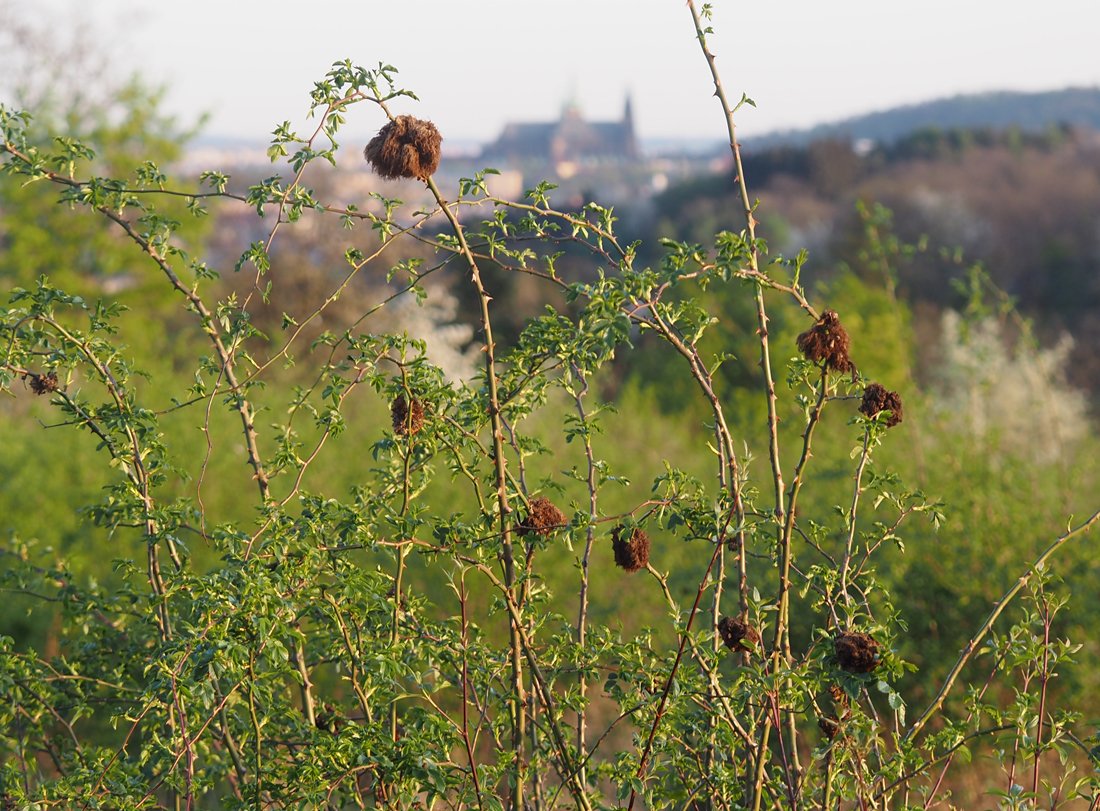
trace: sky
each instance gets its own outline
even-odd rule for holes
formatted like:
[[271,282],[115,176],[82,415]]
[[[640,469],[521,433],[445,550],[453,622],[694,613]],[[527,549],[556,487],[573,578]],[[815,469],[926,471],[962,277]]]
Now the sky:
[[[569,100],[593,120],[620,118],[626,93],[633,97],[636,126],[641,138],[723,138],[723,120],[684,0],[327,0],[320,2],[272,0],[0,0],[18,16],[55,32],[59,43],[74,35],[107,55],[112,73],[139,72],[148,82],[167,86],[167,108],[188,123],[208,113],[204,133],[263,141],[283,119],[305,127],[311,86],[339,59],[371,67],[382,60],[398,67],[403,83],[420,97],[396,109],[434,120],[447,139],[490,141],[507,121],[553,120]],[[1095,45],[1100,26],[1098,0],[1047,0],[1041,4],[1016,0],[714,0],[713,47],[728,95],[748,94],[757,104],[738,115],[741,136],[811,125],[892,106],[958,94],[994,90],[1039,90],[1100,85],[1100,64]],[[351,134],[368,133],[380,126],[379,111],[363,107],[348,121]]]

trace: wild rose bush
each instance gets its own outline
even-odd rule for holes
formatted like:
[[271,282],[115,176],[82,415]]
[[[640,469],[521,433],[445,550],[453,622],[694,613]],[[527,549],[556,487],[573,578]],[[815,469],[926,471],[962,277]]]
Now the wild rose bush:
[[[337,63],[311,94],[318,129],[306,138],[280,126],[269,154],[287,157],[290,172],[237,191],[224,173],[203,173],[204,190],[173,191],[158,166],[146,163],[131,177],[99,178],[93,151],[72,139],[43,143],[26,113],[0,111],[4,181],[54,184],[61,202],[97,215],[144,254],[144,272],[162,276],[206,343],[184,392],[147,384],[114,331],[134,314],[40,283],[7,292],[0,385],[14,398],[46,397],[52,419],[96,444],[111,480],[98,503],[82,507],[117,569],[113,581],[94,584],[18,538],[6,544],[4,586],[59,617],[63,644],[53,653],[19,649],[0,637],[0,793],[7,808],[383,807],[388,808],[910,808],[944,800],[953,776],[977,748],[1000,759],[985,772],[1005,808],[1097,801],[1096,749],[1074,713],[1056,709],[1048,685],[1076,648],[1050,633],[1063,601],[1045,564],[1062,546],[1094,525],[1097,514],[1060,536],[1008,591],[956,661],[942,663],[942,690],[910,708],[895,642],[906,630],[905,613],[875,581],[874,560],[895,550],[909,522],[941,519],[940,507],[875,465],[874,452],[903,420],[903,397],[862,366],[840,310],[816,308],[801,279],[805,258],[774,257],[757,234],[728,103],[707,44],[706,13],[689,5],[729,128],[746,223],[703,246],[666,241],[657,267],[636,266],[636,247],[618,240],[613,211],[591,203],[576,211],[555,208],[549,183],[515,203],[489,195],[483,172],[444,194],[435,181],[441,136],[433,123],[390,111],[405,96],[393,68]],[[370,313],[303,346],[300,322],[287,318],[280,335],[262,335],[249,311],[264,294],[270,257],[305,212],[340,218],[349,226],[347,279],[385,269],[384,247],[411,239],[429,243],[439,262],[399,267],[397,291],[432,298],[435,278],[449,273],[476,293],[484,369],[474,380],[451,383],[416,339],[371,331]],[[667,343],[710,413],[700,445],[713,458],[713,478],[697,481],[669,460],[648,486],[634,486],[600,454],[606,438],[634,429],[644,415],[614,413],[600,392],[609,368],[644,333]],[[734,287],[753,303],[765,421],[758,436],[736,436],[702,338],[724,315],[709,308],[708,289]],[[418,212],[386,198],[362,210],[316,199],[308,183],[312,163],[337,160],[339,129],[350,116],[378,117],[381,129],[364,154],[380,175],[423,181],[436,204]],[[162,200],[182,195],[197,218],[212,204],[248,206],[271,227],[267,240],[249,245],[235,270],[253,275],[256,297],[221,295],[218,274],[175,240],[179,223],[157,209]],[[841,412],[854,446],[844,501],[827,514],[806,515],[799,500],[813,479],[815,434],[830,413]],[[490,265],[499,272],[535,276],[558,301],[509,344],[493,340],[493,295],[481,270]],[[805,313],[806,330],[789,346],[769,335],[769,306],[791,300]],[[164,442],[163,422],[182,415],[208,439],[201,462]],[[359,483],[343,492],[313,488],[328,459],[359,460]],[[557,417],[570,455],[558,458],[527,425],[547,412]],[[210,512],[200,495],[221,487],[250,505],[243,520]],[[209,480],[212,459],[228,454],[247,462],[251,482]],[[587,252],[587,273],[568,279],[555,267],[562,249]],[[572,588],[552,594],[544,574],[571,562]],[[354,245],[355,228],[381,235],[381,248],[369,254]],[[1018,595],[1027,608],[1006,630],[993,626]],[[390,406],[388,427],[357,404],[374,398]],[[970,689],[960,679],[981,652],[987,655]],[[597,590],[619,615],[592,616]],[[661,566],[663,553],[684,547],[675,573]],[[281,368],[291,361],[309,372],[292,385]],[[239,439],[217,443],[228,417]]]

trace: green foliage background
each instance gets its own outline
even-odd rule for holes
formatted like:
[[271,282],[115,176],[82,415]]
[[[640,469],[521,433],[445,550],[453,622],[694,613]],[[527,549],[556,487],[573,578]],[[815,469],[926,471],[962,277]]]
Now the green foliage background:
[[[17,699],[3,715],[0,793],[16,807],[61,807],[81,796],[124,807],[348,806],[415,807],[430,800],[465,806],[515,803],[517,773],[541,806],[610,807],[636,794],[652,805],[740,807],[748,796],[736,724],[720,724],[722,700],[734,701],[760,735],[763,695],[789,707],[792,737],[813,774],[807,801],[866,797],[859,770],[870,769],[881,800],[908,768],[953,753],[977,716],[1001,724],[992,751],[1048,722],[1047,744],[1086,778],[1063,791],[1088,798],[1097,712],[1095,558],[1081,542],[1034,579],[1030,600],[1012,605],[970,675],[980,684],[996,655],[1008,665],[991,693],[952,695],[930,739],[910,745],[904,719],[932,701],[954,659],[997,601],[1067,522],[1095,510],[1100,450],[1091,421],[1054,457],[1003,431],[973,436],[939,384],[924,325],[897,289],[910,263],[941,261],[960,281],[956,302],[974,328],[992,317],[1016,330],[1017,361],[1038,351],[982,273],[895,238],[884,210],[860,208],[860,229],[832,272],[818,272],[812,257],[781,258],[710,211],[701,231],[640,249],[615,240],[610,210],[556,211],[545,188],[504,216],[476,177],[463,184],[488,213],[467,231],[497,284],[530,265],[542,270],[552,306],[516,325],[498,351],[511,480],[494,479],[487,377],[452,386],[409,336],[348,323],[293,344],[295,321],[252,323],[245,277],[278,287],[295,281],[266,271],[279,249],[244,244],[238,267],[206,268],[199,259],[220,206],[283,207],[288,231],[302,213],[323,208],[298,171],[334,153],[349,100],[382,103],[400,93],[391,68],[369,71],[339,62],[313,93],[323,123],[314,138],[277,130],[272,154],[289,155],[290,173],[241,190],[216,175],[178,182],[157,168],[178,158],[187,134],[157,113],[157,94],[129,84],[118,95],[121,118],[30,122],[6,112],[0,274],[7,295],[0,465],[5,600],[0,607],[2,687]],[[874,446],[861,529],[877,550],[858,604],[840,625],[868,629],[883,647],[876,675],[843,673],[828,645],[840,599],[835,574],[820,564],[796,571],[789,643],[806,656],[788,669],[726,652],[715,638],[719,607],[689,630],[705,557],[723,545],[734,505],[715,479],[715,416],[669,336],[679,336],[705,362],[743,468],[748,581],[769,584],[777,564],[769,502],[769,417],[760,389],[760,330],[753,293],[771,288],[743,270],[759,254],[765,277],[794,291],[769,305],[782,470],[798,471],[806,423],[817,425],[808,485],[797,506],[799,532],[834,551],[843,538],[856,458]],[[828,379],[829,409],[813,411],[819,370],[798,355],[795,337],[808,327],[806,306],[840,311],[861,373],[903,393],[906,420],[894,430],[856,413],[863,387],[838,375]],[[515,543],[528,568],[513,584],[497,566],[503,522],[491,501],[498,486],[519,506],[544,493],[564,510],[567,527]],[[517,747],[507,672],[518,652],[506,609],[517,600],[553,693],[533,699],[531,740]],[[651,533],[652,571],[628,575],[615,568],[609,530],[638,524]],[[582,709],[608,736],[590,764],[552,735]],[[457,675],[483,696],[479,746],[460,735]],[[390,422],[390,403],[400,394],[427,403],[428,429],[416,438]],[[214,393],[223,373],[206,340],[212,328],[225,339],[247,383]],[[157,256],[217,306],[205,321],[164,280]],[[144,508],[133,464],[105,446],[140,443],[157,509]],[[564,231],[585,250],[561,266],[587,270],[580,280],[554,278],[548,259]],[[246,463],[240,416],[249,409],[265,445],[264,476]],[[336,211],[380,244],[401,230],[395,219]],[[777,608],[745,588],[740,615],[772,631]],[[428,299],[444,291],[420,277],[423,246],[411,247],[403,278]],[[155,548],[182,560],[151,593],[145,561]],[[794,790],[788,764],[758,778],[775,803]],[[457,232],[430,231],[441,267],[463,254]],[[590,585],[586,644],[575,639],[578,573]],[[51,368],[61,376],[61,394],[34,397],[28,377]],[[1063,669],[1036,710],[1036,660],[1044,681],[1073,655],[1086,666]],[[845,725],[844,745],[831,745],[816,725],[829,712]],[[133,211],[141,237],[129,239],[102,214]],[[623,315],[641,301],[676,329]],[[683,640],[699,668],[678,670]],[[203,737],[179,729],[199,721],[218,731]],[[587,484],[588,439],[597,487]],[[1051,396],[1070,391],[1054,374]]]

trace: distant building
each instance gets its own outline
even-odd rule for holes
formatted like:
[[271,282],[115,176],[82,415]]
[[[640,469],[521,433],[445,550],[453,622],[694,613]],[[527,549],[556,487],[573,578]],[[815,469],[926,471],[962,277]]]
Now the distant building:
[[483,149],[481,158],[516,166],[536,164],[555,166],[564,177],[574,173],[579,166],[612,162],[633,162],[638,160],[640,153],[634,127],[632,104],[629,94],[625,101],[623,115],[621,121],[585,121],[577,104],[565,104],[559,121],[528,123],[510,123],[506,125],[498,139]]

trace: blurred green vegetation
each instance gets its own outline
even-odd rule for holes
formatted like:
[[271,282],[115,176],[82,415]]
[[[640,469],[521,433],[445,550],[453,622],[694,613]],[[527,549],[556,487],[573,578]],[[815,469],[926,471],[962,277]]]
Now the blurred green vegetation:
[[[851,339],[852,357],[863,376],[902,394],[906,417],[877,450],[869,475],[944,503],[948,521],[938,530],[922,516],[906,525],[877,559],[877,580],[904,621],[895,653],[920,667],[897,684],[910,706],[923,705],[994,603],[1073,516],[1093,511],[1100,488],[1100,440],[1081,393],[1067,382],[1070,361],[1038,342],[986,271],[934,250],[881,207],[852,205],[848,227],[828,246],[828,266],[773,254],[765,269],[774,280],[805,285],[814,307],[837,309]],[[159,414],[160,439],[174,467],[158,496],[192,511],[194,522],[178,540],[195,573],[217,570],[226,551],[203,533],[253,532],[259,517],[238,418],[216,397],[195,396],[195,359],[210,353],[201,328],[181,297],[133,243],[100,217],[57,204],[57,189],[0,175],[0,274],[5,294],[45,277],[90,303],[105,301],[127,308],[113,343],[133,369],[135,398]],[[316,328],[312,347],[281,356],[290,322],[274,311],[324,299],[343,271],[332,230],[272,252],[271,280],[277,305],[259,321],[267,335],[250,335],[246,349],[264,377],[250,392],[262,452],[273,457],[290,420],[300,454],[325,440],[286,511],[291,519],[309,520],[310,504],[336,498],[352,503],[371,470],[392,464],[391,381],[358,388],[341,406],[342,431],[329,436],[323,419],[298,408],[323,381],[333,344],[325,335],[351,327],[363,335],[396,328],[386,313],[361,318],[363,305],[397,289],[380,283],[348,293],[344,320]],[[18,384],[0,402],[0,530],[5,554],[29,556],[68,572],[73,586],[124,582],[122,560],[139,567],[145,542],[138,528],[97,526],[87,510],[120,479],[92,432],[65,430],[47,399]],[[617,413],[603,413],[592,445],[610,485],[601,492],[601,514],[620,517],[659,495],[675,468],[685,491],[716,474],[708,402],[670,346],[645,334],[630,334],[635,350],[617,358],[592,382]],[[674,294],[700,302],[715,319],[698,346],[720,371],[716,381],[751,489],[769,488],[766,400],[761,396],[760,345],[751,284],[697,281]],[[508,461],[532,494],[546,494],[568,514],[588,510],[584,447],[562,429],[575,404],[556,391],[509,427],[518,434]],[[818,429],[797,520],[827,553],[844,549],[837,518],[848,510],[863,430],[854,424],[859,397],[834,396]],[[133,177],[177,158],[187,135],[157,114],[157,94],[129,84],[117,100],[126,114],[72,129],[98,156],[73,167],[79,174]],[[635,633],[652,626],[674,643],[663,594],[640,574],[626,575],[614,566],[610,544],[602,535],[592,566],[591,621]],[[1084,541],[1071,546],[1053,563],[1072,602],[1059,616],[1054,633],[1082,643],[1081,662],[1100,661],[1096,557]],[[12,587],[0,605],[0,634],[14,637],[16,649],[60,650],[56,605],[26,590]],[[546,609],[574,616],[581,537],[531,543]],[[652,561],[681,605],[691,603],[712,550],[653,531]],[[768,331],[779,388],[798,378],[796,336],[807,327],[806,313],[788,299],[771,305]],[[441,517],[477,514],[467,480],[439,471],[416,497],[416,509]],[[177,221],[180,248],[199,258],[234,228],[198,215],[180,197],[162,213]],[[506,323],[501,355],[535,314],[516,303],[531,297],[502,266],[488,276]],[[1067,669],[1055,687],[1074,709],[1100,715],[1097,667]],[[709,257],[717,249],[702,236],[729,225],[726,211],[680,189],[680,198],[698,206],[688,230],[672,228]],[[454,611],[447,567],[413,555],[408,572],[445,615]],[[798,463],[806,404],[784,395],[779,428],[787,476]],[[828,623],[811,593],[798,593],[791,613],[800,642]],[[226,260],[214,285],[217,296],[248,295],[248,285]],[[858,531],[897,512],[869,487]],[[773,550],[759,542],[750,551],[749,580],[773,570]],[[980,335],[991,335],[1001,350],[986,357],[985,377],[961,360],[978,352]],[[276,501],[299,486],[289,466],[271,482]],[[824,194],[839,199],[848,180],[816,173]],[[369,574],[392,556],[363,552],[353,558]],[[561,272],[594,275],[592,265],[568,255]],[[934,277],[942,286],[932,295],[913,295],[915,280]],[[422,245],[403,256],[386,255],[389,262],[426,259]],[[572,312],[562,297],[547,295],[552,311]],[[194,190],[196,183],[165,177],[165,186]],[[69,378],[64,384],[74,392],[91,381]],[[504,623],[485,631],[487,639],[505,635]],[[644,260],[659,265],[661,253],[650,246]],[[491,596],[474,594],[470,603],[483,608]],[[991,665],[980,658],[971,668],[978,675]],[[448,297],[443,284],[430,295]],[[1024,609],[1012,608],[1005,626]]]
[[[948,521],[937,533],[927,522],[913,522],[901,533],[905,548],[887,551],[879,560],[878,576],[909,624],[898,653],[922,666],[904,685],[914,698],[928,694],[993,603],[1072,515],[1082,516],[1100,490],[1100,444],[1090,423],[1072,445],[1040,459],[1026,437],[973,436],[960,416],[937,405],[945,395],[916,375],[917,356],[929,348],[917,345],[909,308],[883,287],[844,271],[816,287],[814,299],[840,308],[858,365],[905,399],[905,419],[875,455],[876,472],[898,471],[907,485],[945,502]],[[6,450],[0,458],[2,530],[8,537],[44,546],[80,580],[110,581],[114,561],[140,555],[139,532],[96,528],[79,513],[114,478],[90,434],[50,427],[56,420],[47,404],[28,390],[0,404],[0,427]],[[624,483],[605,492],[602,508],[611,514],[643,502],[668,462],[702,481],[714,476],[705,401],[672,352],[643,338],[628,364],[616,372],[614,431],[594,436],[595,452]],[[192,379],[182,370],[202,335],[186,324],[169,345],[138,339],[123,350],[150,378],[138,385],[165,413],[162,439],[182,473],[165,487],[165,494],[201,506],[210,525],[228,522],[246,529],[256,518],[253,500],[240,497],[254,485],[239,442],[239,423],[221,409],[207,410],[205,400],[172,410],[173,400],[185,401]],[[721,395],[733,420],[733,435],[743,441],[752,480],[767,481],[766,412],[757,391],[758,351],[746,297],[730,285],[708,292],[708,305],[727,316],[704,339],[713,354],[728,353]],[[349,495],[371,465],[371,447],[389,432],[388,402],[362,388],[343,407],[348,430],[327,442],[323,463],[312,467],[303,483],[306,493]],[[826,524],[851,498],[853,459],[860,433],[849,424],[859,400],[830,405],[818,435],[799,520]],[[525,461],[527,481],[567,510],[585,509],[585,488],[561,474],[584,465],[583,449],[561,434],[561,418],[574,405],[556,396],[516,427],[538,439],[541,447]],[[657,589],[631,589],[626,601],[608,546],[597,548],[592,618],[632,631],[653,623],[665,609]],[[1100,654],[1088,631],[1100,618],[1093,590],[1098,565],[1086,544],[1071,547],[1055,565],[1074,598],[1057,631],[1085,644],[1082,659]],[[323,346],[268,376],[268,387],[256,393],[263,446],[270,449],[271,426],[282,421],[281,390],[302,383],[307,370],[323,363]],[[693,595],[704,548],[664,539],[655,534],[653,563],[669,573],[672,592],[682,600]],[[6,600],[0,608],[0,632],[15,636],[20,646],[49,644],[50,610],[23,596]],[[567,615],[573,611],[577,549],[558,544],[539,552],[542,572],[554,608]],[[792,304],[773,308],[771,337],[778,368],[796,355],[794,338],[806,321]],[[437,477],[421,497],[424,508],[446,514],[468,508],[468,484],[445,475]],[[137,336],[163,334],[164,322],[144,315],[163,306],[179,306],[153,285],[148,308],[135,291],[128,291],[130,331]],[[1095,670],[1078,667],[1061,681],[1079,707],[1094,707]],[[793,404],[781,417],[785,469],[792,470],[799,447],[800,414]],[[182,540],[198,570],[217,565],[217,555],[197,534]],[[412,563],[430,592],[444,593],[447,572]],[[809,627],[815,619],[805,597],[796,615]],[[305,428],[301,437],[307,447],[317,431]]]

